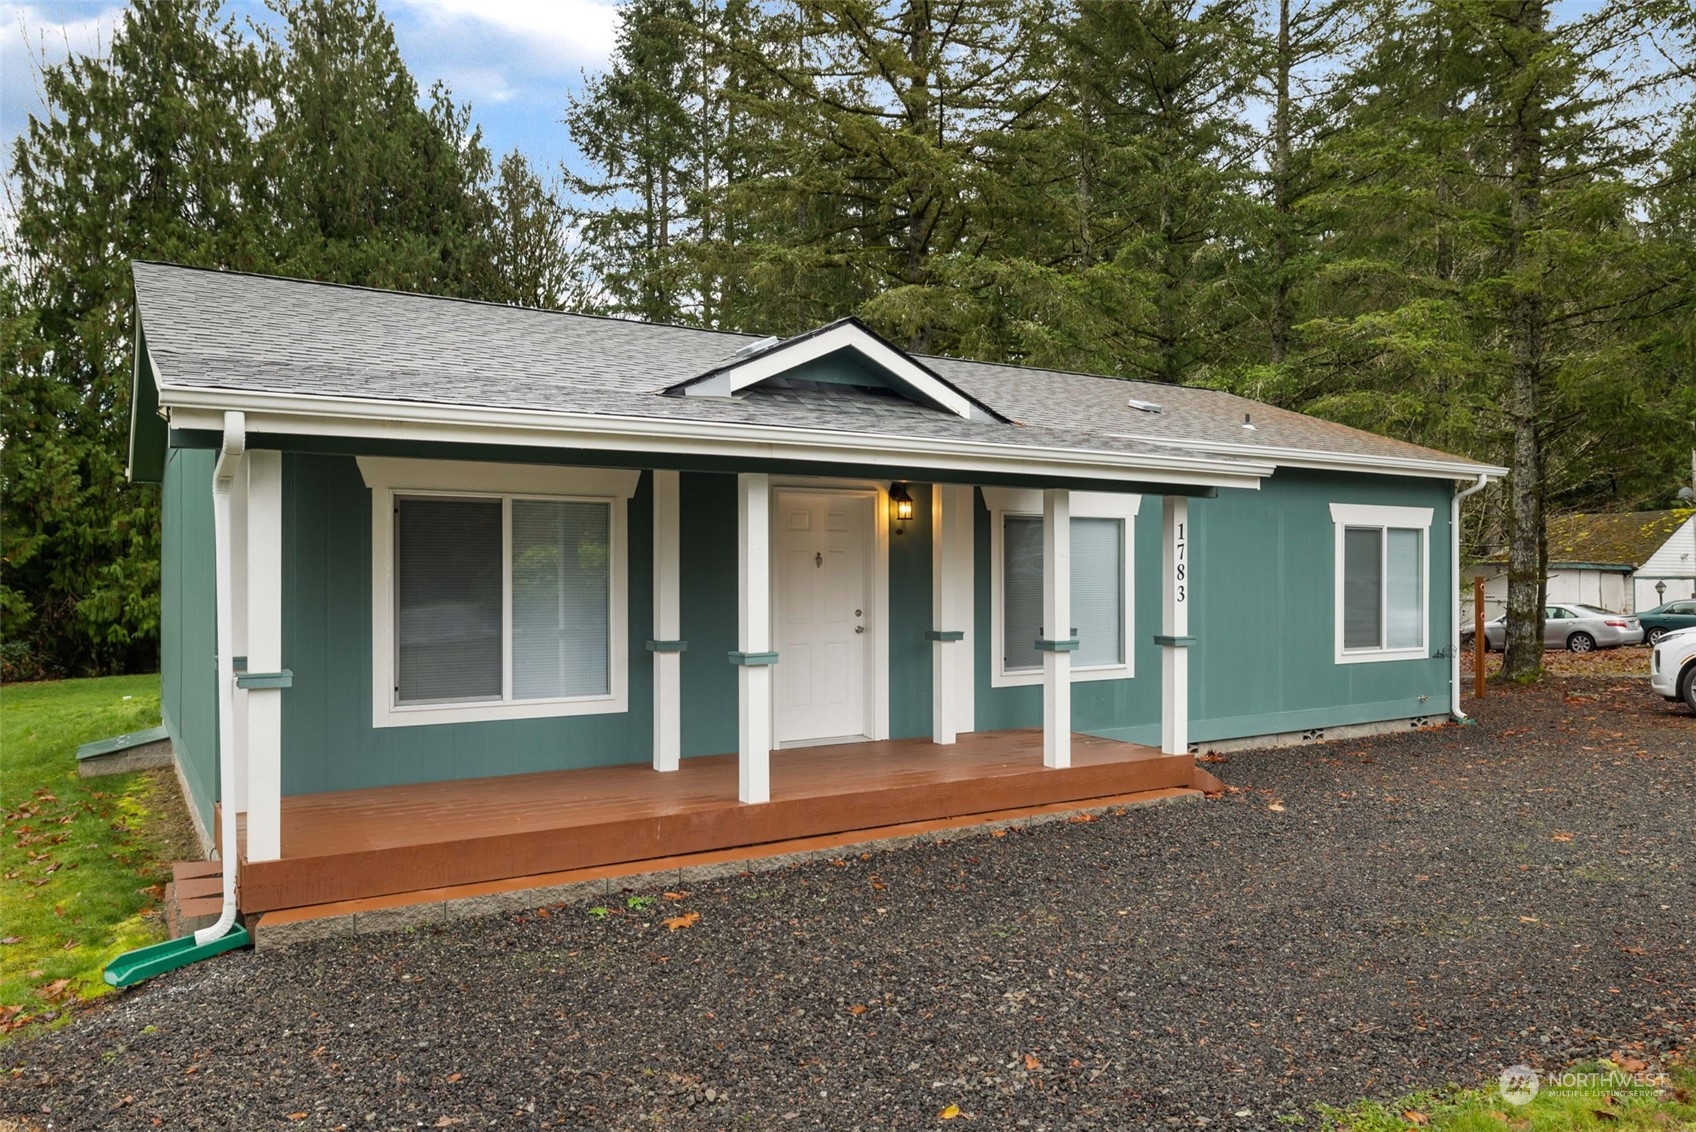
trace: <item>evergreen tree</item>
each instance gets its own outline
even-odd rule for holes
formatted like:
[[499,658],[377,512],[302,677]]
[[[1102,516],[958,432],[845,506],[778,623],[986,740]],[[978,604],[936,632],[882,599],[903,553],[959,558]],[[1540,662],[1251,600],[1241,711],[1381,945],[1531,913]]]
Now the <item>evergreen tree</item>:
[[391,25],[371,0],[274,0],[284,25],[279,39],[267,33],[267,93],[276,118],[262,140],[268,202],[275,216],[271,253],[280,273],[312,279],[476,297],[499,289],[491,269],[488,202],[482,188],[492,174],[490,158],[465,108],[456,105],[443,85],[433,86],[427,109],[419,108],[419,89],[400,56]]
[[126,482],[124,473],[131,373],[131,257],[250,267],[262,263],[261,237],[248,212],[254,196],[253,132],[259,103],[259,59],[212,0],[136,0],[121,18],[105,59],[78,55],[40,72],[47,115],[31,118],[11,157],[18,190],[15,240],[0,297],[4,304],[4,432],[0,450],[4,609],[9,647],[25,644],[31,655],[25,671],[84,673],[154,665],[159,609],[157,491]]

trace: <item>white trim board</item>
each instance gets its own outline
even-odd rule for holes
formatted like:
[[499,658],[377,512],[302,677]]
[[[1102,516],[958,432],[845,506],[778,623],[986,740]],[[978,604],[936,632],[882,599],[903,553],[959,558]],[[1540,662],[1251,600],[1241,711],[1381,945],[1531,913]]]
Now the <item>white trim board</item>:
[[[995,688],[1042,685],[1044,671],[1040,668],[1008,672],[1004,668],[1004,518],[1009,515],[1040,518],[1043,513],[1043,492],[1033,489],[981,486],[980,490],[990,515],[990,686]],[[1125,659],[1123,664],[1085,668],[1073,666],[1070,671],[1071,683],[1135,678],[1135,519],[1140,510],[1142,495],[1114,493],[1074,492],[1070,494],[1070,518],[1114,518],[1124,522],[1123,626]]]
[[[1431,637],[1430,532],[1434,512],[1432,508],[1331,503],[1330,509],[1333,525],[1334,560],[1333,595],[1334,662],[1338,664],[1370,663],[1403,660],[1419,660],[1428,658]],[[1419,646],[1400,648],[1344,649],[1344,532],[1348,527],[1416,529],[1420,531],[1421,639]],[[1381,613],[1381,633],[1387,620]]]
[[1255,488],[1275,470],[1273,464],[1220,457],[1049,448],[1035,445],[906,436],[815,428],[781,427],[647,417],[566,413],[306,395],[172,388],[169,409],[173,429],[221,431],[225,408],[248,412],[248,432],[347,439],[377,439],[449,444],[490,444],[643,453],[662,465],[669,454],[920,467],[935,473],[1008,473],[1047,479],[1071,478],[1120,482],[1127,478],[1153,479],[1176,486]]
[[[566,468],[549,466],[359,457],[358,462],[372,499],[372,726],[377,728],[617,713],[628,711],[628,502],[640,479],[640,471]],[[503,701],[401,705],[395,704],[394,573],[394,513],[396,496],[413,493],[501,499],[503,515]],[[510,510],[513,497],[603,502],[609,506],[609,691],[604,695],[532,700],[510,700],[511,657]]]

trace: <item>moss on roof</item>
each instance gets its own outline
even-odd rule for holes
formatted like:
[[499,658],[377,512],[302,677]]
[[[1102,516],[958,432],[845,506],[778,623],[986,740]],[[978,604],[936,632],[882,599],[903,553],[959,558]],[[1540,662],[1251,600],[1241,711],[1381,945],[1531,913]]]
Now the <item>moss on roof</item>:
[[[1634,569],[1644,564],[1696,510],[1676,510],[1621,513],[1575,514],[1551,517],[1547,525],[1549,565],[1584,563],[1600,565],[1618,565]],[[1491,556],[1490,560],[1505,561],[1505,553]]]

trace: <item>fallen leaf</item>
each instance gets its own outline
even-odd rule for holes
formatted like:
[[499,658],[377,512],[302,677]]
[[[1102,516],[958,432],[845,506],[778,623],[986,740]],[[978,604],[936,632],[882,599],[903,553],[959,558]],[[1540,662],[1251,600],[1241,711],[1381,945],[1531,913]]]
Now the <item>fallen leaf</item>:
[[1067,819],[1069,823],[1076,824],[1089,823],[1097,820],[1096,815],[1089,813],[1078,813],[1072,815]]
[[0,945],[14,945],[22,942],[22,938],[18,936],[7,936],[0,939]]
[[1415,1125],[1423,1125],[1428,1123],[1429,1117],[1424,1113],[1417,1110],[1405,1110],[1402,1114],[1403,1118]]
[[1280,813],[1286,812],[1286,808],[1281,801],[1275,800],[1266,807],[1270,811]]
[[458,1072],[454,1072],[447,1076],[446,1081],[449,1083],[456,1083],[462,1079],[462,1074]]
[[1025,1068],[1029,1071],[1034,1071],[1041,1068],[1042,1064],[1038,1058],[1033,1054],[1027,1053],[1024,1058],[1024,1062]]
[[674,931],[692,926],[701,919],[701,914],[695,910],[676,917],[668,918],[663,921],[668,930]]
[[849,1006],[848,1010],[851,1015],[860,1016],[866,1013],[868,1007],[858,1004]]
[[[1006,836],[1007,832],[1005,829],[998,829],[991,832],[991,836],[995,838],[1002,838]],[[10,940],[5,942],[11,942]]]
[[1647,1063],[1622,1051],[1616,1051],[1610,1059],[1623,1070],[1629,1073],[1639,1073],[1648,1068]]
[[662,894],[664,899],[672,901],[679,901],[688,897],[690,893],[686,891],[673,892],[669,891]]
[[1527,916],[1521,915],[1518,920],[1523,923],[1536,923],[1540,922],[1537,917]]
[[434,1127],[439,1128],[443,1128],[453,1126],[463,1122],[459,1119],[443,1115],[435,1122]]
[[73,939],[67,939],[62,946],[62,950],[69,951],[75,950],[80,946],[79,942]]
[[291,1121],[298,1121],[306,1119],[308,1115],[305,1111],[300,1111],[287,1114],[287,1119]]
[[1553,834],[1551,839],[1556,842],[1569,842],[1573,841],[1574,837],[1572,833],[1564,831]]
[[938,1118],[942,1120],[953,1120],[961,1115],[961,1111],[957,1105],[950,1104],[939,1112]]
[[38,992],[43,999],[51,1001],[65,994],[71,982],[68,978],[59,978],[41,988]]
[[1639,947],[1625,947],[1621,949],[1624,953],[1636,956],[1645,956],[1647,953],[1646,949]]

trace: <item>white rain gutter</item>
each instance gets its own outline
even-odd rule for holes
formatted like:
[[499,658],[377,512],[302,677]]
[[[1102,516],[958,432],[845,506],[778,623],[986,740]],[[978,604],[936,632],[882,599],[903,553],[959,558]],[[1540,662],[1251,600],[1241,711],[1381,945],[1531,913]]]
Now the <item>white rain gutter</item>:
[[223,442],[213,474],[219,778],[222,805],[219,854],[222,865],[222,906],[218,921],[194,933],[195,945],[204,945],[222,938],[235,923],[238,846],[234,791],[236,752],[234,716],[233,624],[231,502],[233,482],[245,450],[245,415],[240,411],[226,411],[223,423]]
[[[1480,491],[1488,485],[1491,473],[1485,472],[1478,475],[1477,482],[1472,486],[1454,494],[1452,501],[1451,525],[1450,530],[1453,570],[1451,576],[1458,602],[1460,570],[1461,500]],[[1457,616],[1453,629],[1450,679],[1451,701],[1450,716],[1458,722],[1471,723],[1471,719],[1460,710],[1460,648],[1461,627]]]

